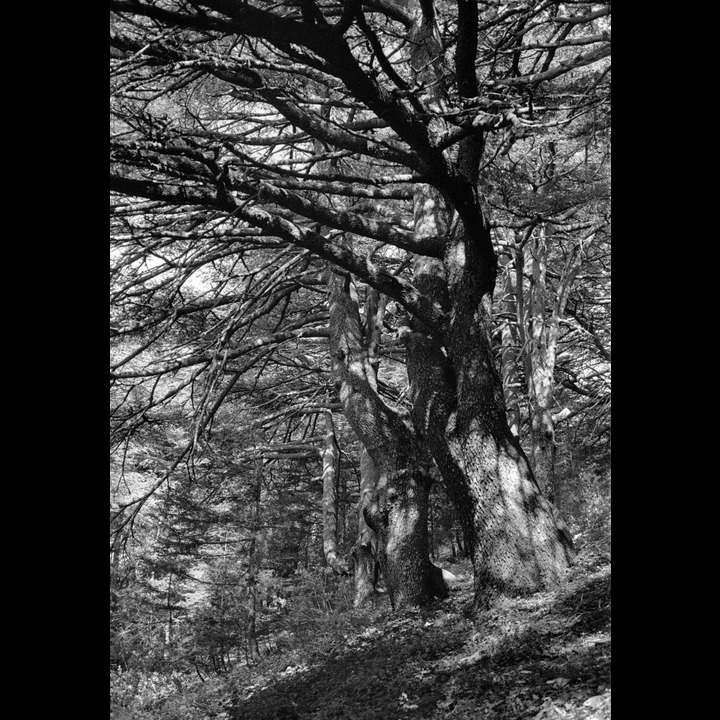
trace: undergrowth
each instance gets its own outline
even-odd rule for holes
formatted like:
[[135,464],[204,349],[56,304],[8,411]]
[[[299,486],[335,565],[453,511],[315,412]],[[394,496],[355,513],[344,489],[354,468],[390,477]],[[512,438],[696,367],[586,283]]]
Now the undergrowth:
[[587,537],[564,588],[508,601],[494,610],[472,616],[472,571],[468,560],[451,567],[458,580],[453,584],[450,598],[425,609],[393,613],[382,595],[372,605],[358,610],[352,606],[352,581],[322,572],[298,574],[295,594],[282,625],[266,643],[260,663],[235,665],[228,673],[203,677],[193,671],[143,672],[116,668],[111,671],[111,720],[386,720],[397,718],[405,720],[516,720],[585,720],[610,718],[610,561],[603,538]]

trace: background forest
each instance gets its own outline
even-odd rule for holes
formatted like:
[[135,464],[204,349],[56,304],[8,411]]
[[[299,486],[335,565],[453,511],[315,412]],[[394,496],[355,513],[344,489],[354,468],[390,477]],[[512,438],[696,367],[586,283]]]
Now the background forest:
[[[110,640],[111,718],[431,718],[609,717],[609,626],[611,430],[610,4],[524,0],[512,2],[396,2],[111,0],[110,421]],[[483,538],[504,533],[483,521],[483,505],[494,506],[477,488],[493,472],[466,459],[489,438],[501,449],[496,468],[513,458],[520,470],[494,480],[510,495],[513,481],[538,491],[538,534],[547,514],[572,559],[532,587],[506,586],[486,596],[482,580],[498,572]],[[324,676],[332,689],[303,704],[301,688],[320,687]]]

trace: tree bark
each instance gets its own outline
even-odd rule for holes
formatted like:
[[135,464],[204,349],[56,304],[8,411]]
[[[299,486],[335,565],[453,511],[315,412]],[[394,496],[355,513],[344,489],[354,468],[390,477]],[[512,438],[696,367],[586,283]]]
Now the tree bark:
[[377,535],[381,565],[393,608],[424,605],[436,597],[445,598],[450,594],[440,569],[429,560],[428,525],[428,513],[429,495],[432,479],[428,473],[416,467],[381,476],[374,502],[365,512],[366,519]]
[[431,461],[418,443],[409,420],[387,406],[377,394],[376,370],[372,363],[358,308],[357,291],[349,275],[331,271],[328,280],[330,291],[330,338],[334,377],[345,415],[371,459],[378,473],[378,480],[371,503],[364,508],[364,518],[377,537],[379,559],[393,608],[409,605],[422,605],[437,597],[447,596],[448,592],[440,570],[431,563],[428,556],[427,527],[427,508],[429,489],[429,475],[422,463]]
[[325,431],[324,444],[322,455],[323,465],[323,498],[322,502],[323,514],[323,545],[324,555],[327,565],[335,572],[342,575],[348,574],[347,564],[338,554],[338,520],[337,516],[338,496],[337,490],[340,467],[340,450],[336,438],[332,413],[329,409],[324,412]]
[[[426,263],[416,269],[415,284],[443,310],[447,319],[441,335],[416,321],[402,334],[406,344],[415,429],[430,448],[463,524],[465,540],[473,558],[476,608],[487,608],[501,595],[527,594],[559,583],[572,557],[572,540],[559,524],[552,506],[541,494],[525,454],[508,426],[502,381],[494,363],[490,338],[491,306],[497,270],[497,260],[477,189],[479,166],[483,145],[482,135],[476,131],[459,143],[456,167],[468,183],[454,203],[458,221],[448,222],[453,210],[442,193],[419,184],[415,199],[416,233],[444,232],[447,239],[442,265]],[[412,40],[425,39],[422,47],[416,44],[412,64],[426,81],[434,70],[433,93],[427,101],[439,107],[442,84],[436,64],[428,59],[440,55],[435,39],[432,5],[418,2],[413,5],[414,25],[410,32]],[[459,3],[459,28],[456,69],[460,94],[469,98],[478,93],[474,66],[477,38],[477,7],[471,3]]]
[[531,281],[529,291],[529,311],[527,337],[525,347],[531,432],[531,455],[534,473],[545,494],[554,504],[557,500],[555,469],[556,462],[555,421],[553,415],[553,406],[555,383],[554,379],[560,323],[571,287],[581,266],[585,250],[595,237],[594,231],[580,240],[569,254],[555,292],[552,296],[547,283],[548,242],[547,227],[543,224],[534,235],[530,243],[531,259]]
[[479,327],[466,329],[451,347],[455,364],[450,366],[439,348],[421,332],[408,333],[408,369],[413,389],[413,417],[432,451],[463,525],[465,543],[472,556],[475,575],[475,603],[477,608],[487,608],[501,595],[528,594],[543,588],[554,587],[560,582],[572,556],[571,540],[554,509],[540,491],[527,459],[506,421],[501,379],[494,367],[487,328]]
[[354,572],[354,583],[355,589],[354,604],[357,608],[374,595],[379,567],[377,557],[377,539],[374,532],[365,519],[365,511],[370,512],[370,508],[379,478],[376,467],[366,449],[362,446],[360,454],[360,495],[357,508],[358,522],[357,540],[353,548]]
[[532,263],[532,278],[529,303],[530,312],[529,323],[529,357],[530,375],[528,379],[528,390],[530,410],[531,440],[533,470],[538,482],[548,498],[555,502],[555,439],[554,424],[551,411],[554,387],[554,371],[558,329],[557,323],[546,317],[546,297],[548,293],[546,278],[547,264],[547,229],[544,224],[534,234],[530,244]]
[[250,601],[247,607],[248,612],[246,619],[246,647],[247,659],[249,662],[256,663],[260,661],[261,657],[257,640],[256,631],[257,594],[254,579],[248,582],[248,588]]
[[516,328],[511,320],[517,319],[517,296],[518,288],[515,276],[508,257],[505,255],[505,266],[503,295],[500,305],[502,316],[500,323],[501,345],[501,362],[503,386],[508,426],[515,437],[520,438],[521,413],[520,408],[520,379],[517,367],[518,359],[521,353],[518,343]]

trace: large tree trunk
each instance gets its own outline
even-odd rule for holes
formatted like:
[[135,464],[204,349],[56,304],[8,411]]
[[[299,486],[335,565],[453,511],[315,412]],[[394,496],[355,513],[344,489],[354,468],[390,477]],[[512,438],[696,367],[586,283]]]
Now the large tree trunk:
[[411,605],[419,606],[425,604],[435,597],[445,597],[449,594],[440,569],[429,560],[428,525],[429,491],[433,480],[422,468],[414,467],[381,476],[374,501],[365,512],[366,521],[375,531],[379,540],[380,561],[393,608]]
[[429,485],[427,469],[422,465],[431,461],[418,443],[409,420],[387,406],[378,395],[376,374],[359,314],[357,292],[349,275],[331,271],[328,281],[330,288],[330,337],[334,376],[345,415],[373,462],[379,476],[372,503],[364,509],[364,517],[377,536],[379,558],[391,603],[394,608],[409,604],[422,605],[439,596],[444,597],[448,592],[440,570],[429,562],[427,534],[427,508]]
[[526,457],[506,422],[501,379],[494,367],[487,330],[487,318],[462,308],[463,303],[456,300],[456,317],[465,319],[463,332],[458,332],[451,346],[452,366],[447,361],[444,354],[431,339],[419,332],[407,333],[408,369],[413,389],[414,421],[422,431],[440,469],[464,527],[466,543],[471,553],[475,572],[475,603],[478,608],[486,608],[500,595],[526,594],[556,585],[562,578],[572,555],[571,540],[553,507],[541,493]]
[[[491,306],[497,270],[497,259],[476,188],[483,145],[482,133],[476,130],[459,143],[455,165],[466,181],[463,199],[451,208],[440,193],[420,184],[415,197],[415,235],[426,236],[438,232],[447,238],[442,264],[424,262],[416,267],[414,284],[446,312],[447,321],[442,333],[432,332],[417,322],[401,334],[406,343],[415,428],[432,452],[461,519],[474,567],[476,608],[486,608],[500,595],[525,594],[558,584],[572,556],[571,539],[559,524],[554,509],[541,493],[524,452],[508,427],[501,377],[495,367],[490,338]],[[442,85],[438,58],[442,52],[436,40],[434,11],[431,3],[411,2],[414,24],[409,37],[416,42],[412,62],[418,76],[430,89],[424,99],[431,107],[442,109]],[[455,57],[459,95],[470,98],[479,94],[474,65],[477,41],[477,6],[473,3],[458,3],[459,34]],[[430,130],[438,134],[444,130],[440,125]]]
[[[447,296],[433,295],[446,308],[450,323],[444,338],[434,337],[418,325],[404,334],[408,350],[408,372],[411,384],[414,424],[430,448],[462,521],[475,572],[475,601],[477,608],[488,608],[499,595],[525,594],[558,585],[572,557],[571,539],[554,509],[540,491],[526,457],[507,423],[502,381],[495,365],[490,341],[491,297],[495,281],[496,261],[487,224],[479,209],[475,225],[462,225],[450,236],[444,262],[444,275],[447,280]],[[424,292],[431,292],[430,277],[418,279]]]

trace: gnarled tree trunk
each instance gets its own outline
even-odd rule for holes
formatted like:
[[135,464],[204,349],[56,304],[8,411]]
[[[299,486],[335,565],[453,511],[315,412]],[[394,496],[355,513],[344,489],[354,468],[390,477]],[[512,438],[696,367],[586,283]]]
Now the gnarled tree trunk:
[[440,570],[428,558],[427,509],[429,490],[429,475],[423,464],[430,460],[418,443],[409,420],[387,406],[377,394],[376,370],[373,366],[358,308],[357,291],[349,275],[331,271],[328,280],[330,291],[330,340],[335,380],[345,415],[371,459],[379,475],[372,502],[364,510],[364,518],[377,536],[379,558],[392,606],[423,605],[435,597],[449,594]]
[[[446,597],[449,593],[440,569],[429,560],[428,520],[429,491],[433,481],[428,472],[416,466],[381,476],[374,502],[365,512],[366,519],[379,538],[380,563],[383,570],[393,608],[409,605],[423,605],[435,597]],[[402,464],[413,465],[407,461]]]
[[[526,594],[558,584],[572,557],[572,541],[553,507],[541,493],[525,454],[508,426],[501,378],[495,366],[490,339],[491,306],[497,271],[497,259],[477,188],[483,144],[482,132],[476,129],[459,143],[455,167],[466,183],[463,189],[454,186],[455,199],[451,207],[442,192],[420,184],[415,197],[415,235],[426,236],[439,232],[446,237],[443,261],[416,265],[415,285],[445,312],[446,321],[441,332],[430,330],[417,321],[402,334],[406,342],[415,429],[428,444],[462,520],[474,567],[476,608],[486,608],[500,595]],[[409,2],[415,22],[408,35],[416,42],[412,65],[430,90],[425,101],[432,107],[441,107],[442,77],[434,59],[440,56],[434,33],[435,19],[432,3]],[[458,3],[458,41],[455,58],[459,95],[470,98],[479,94],[474,65],[477,41],[477,6],[473,3]],[[444,127],[429,128],[438,138]]]
[[413,419],[432,451],[463,523],[466,542],[472,556],[475,573],[475,599],[477,607],[486,608],[500,595],[525,594],[556,585],[560,581],[572,555],[570,538],[552,506],[539,490],[526,456],[507,425],[501,379],[494,366],[488,330],[489,310],[479,301],[471,313],[467,306],[472,296],[469,287],[456,295],[452,308],[458,323],[451,331],[448,356],[453,360],[451,365],[442,349],[432,339],[417,331],[408,332],[405,337],[408,347],[408,367],[413,395]]

